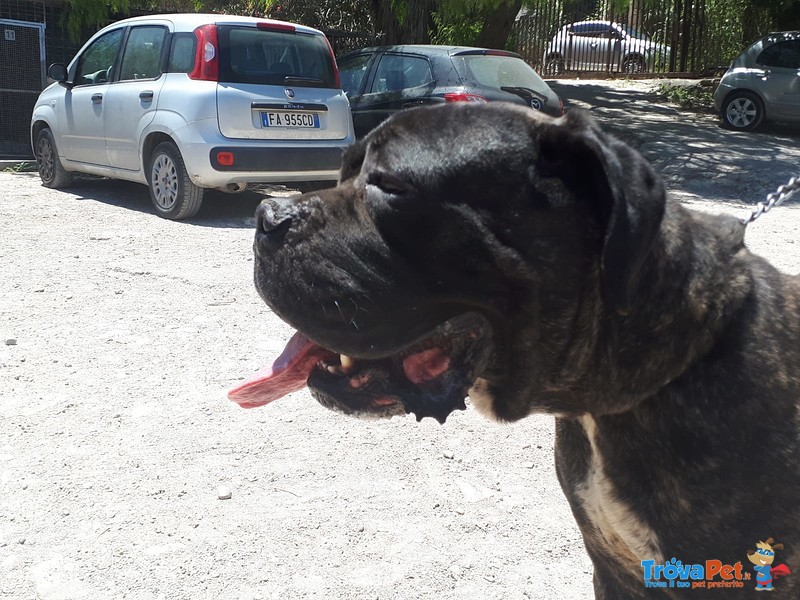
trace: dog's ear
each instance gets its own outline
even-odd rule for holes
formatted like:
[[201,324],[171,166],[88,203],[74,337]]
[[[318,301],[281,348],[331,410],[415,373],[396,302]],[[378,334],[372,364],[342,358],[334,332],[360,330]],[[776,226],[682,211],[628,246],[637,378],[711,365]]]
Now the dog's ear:
[[573,190],[578,198],[589,203],[605,231],[601,259],[601,281],[604,298],[611,308],[620,314],[629,313],[631,287],[656,237],[664,212],[665,192],[661,182],[645,159],[625,144],[603,133],[586,112],[570,111],[553,125],[543,128],[539,134],[539,149],[536,168],[541,175],[560,177],[566,186]]
[[783,550],[784,548],[784,544],[782,543],[775,543],[777,544],[772,544],[773,551],[774,550]]
[[353,177],[359,173],[365,157],[367,145],[365,140],[360,140],[348,147],[343,154],[338,183],[341,183]]

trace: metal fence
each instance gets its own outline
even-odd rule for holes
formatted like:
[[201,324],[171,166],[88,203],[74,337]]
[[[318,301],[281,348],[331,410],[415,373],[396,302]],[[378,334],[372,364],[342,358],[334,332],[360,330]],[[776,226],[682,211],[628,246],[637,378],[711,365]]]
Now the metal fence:
[[720,38],[723,27],[716,19],[725,19],[729,24],[731,5],[723,0],[631,0],[624,9],[614,8],[622,3],[605,0],[539,0],[524,12],[514,26],[512,41],[521,55],[536,69],[549,76],[557,76],[568,72],[585,71],[628,74],[649,73],[700,73],[727,65],[742,45],[742,34],[729,26],[724,34],[727,38],[724,43]]
[[78,45],[72,42],[65,36],[60,24],[62,7],[50,1],[0,0],[0,107],[0,157],[31,158],[29,126],[34,103],[45,83],[45,66],[50,63],[68,61],[78,49]]

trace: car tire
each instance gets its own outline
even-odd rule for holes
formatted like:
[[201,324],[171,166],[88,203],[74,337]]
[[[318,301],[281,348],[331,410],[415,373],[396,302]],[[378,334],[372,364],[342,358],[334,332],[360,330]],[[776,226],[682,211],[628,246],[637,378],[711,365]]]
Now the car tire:
[[157,213],[161,217],[172,220],[178,220],[192,217],[197,214],[201,206],[205,190],[197,186],[190,180],[183,160],[179,150],[173,142],[161,142],[153,151],[148,164],[148,181],[151,199]]
[[624,59],[622,65],[622,71],[626,74],[637,74],[642,73],[646,70],[646,66],[644,60],[641,56],[629,56]]
[[548,58],[545,64],[544,73],[548,76],[558,76],[564,73],[564,60],[560,57],[557,56]]
[[35,148],[35,156],[38,170],[43,186],[50,188],[59,189],[68,187],[72,182],[72,174],[64,169],[59,158],[53,134],[49,128],[45,127],[37,134]]
[[742,131],[750,131],[755,129],[762,123],[764,116],[764,109],[763,104],[759,98],[755,95],[747,92],[734,92],[727,96],[724,101],[721,108],[721,114],[723,122],[726,126],[732,129]]

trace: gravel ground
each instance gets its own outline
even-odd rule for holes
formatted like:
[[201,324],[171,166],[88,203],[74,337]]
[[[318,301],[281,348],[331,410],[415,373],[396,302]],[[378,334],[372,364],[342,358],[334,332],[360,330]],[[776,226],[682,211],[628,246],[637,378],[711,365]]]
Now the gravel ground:
[[[487,422],[471,410],[452,416],[445,426],[406,418],[374,423],[355,421],[324,410],[304,390],[265,408],[246,411],[226,401],[225,391],[278,353],[291,333],[261,302],[252,286],[252,215],[260,195],[212,196],[194,221],[175,224],[153,216],[144,187],[105,180],[81,180],[68,191],[45,190],[35,174],[0,173],[0,282],[0,598],[93,599],[340,598],[345,599],[582,598],[591,597],[591,565],[553,472],[553,420],[539,415],[507,427]],[[639,148],[663,174],[674,196],[698,209],[745,215],[747,207],[799,171],[799,132],[777,127],[758,134],[737,134],[720,129],[709,115],[680,112],[661,103],[643,83],[561,82],[557,88],[571,106],[589,108],[603,124]],[[798,273],[800,262],[800,209],[788,204],[757,221],[748,231],[748,245],[787,272]]]

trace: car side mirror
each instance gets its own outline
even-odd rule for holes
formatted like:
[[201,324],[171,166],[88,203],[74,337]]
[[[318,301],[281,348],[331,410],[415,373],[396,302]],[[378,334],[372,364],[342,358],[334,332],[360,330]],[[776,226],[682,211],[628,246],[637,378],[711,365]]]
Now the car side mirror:
[[71,88],[72,86],[67,80],[68,75],[67,70],[64,64],[60,63],[54,63],[49,66],[48,71],[48,77],[54,80],[60,84],[65,86]]

